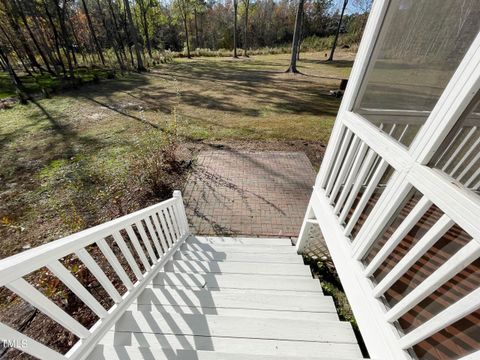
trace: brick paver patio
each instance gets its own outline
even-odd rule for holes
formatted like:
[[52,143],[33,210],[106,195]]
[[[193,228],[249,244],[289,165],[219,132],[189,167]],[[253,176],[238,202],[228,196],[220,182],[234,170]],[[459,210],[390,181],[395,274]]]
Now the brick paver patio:
[[199,153],[197,165],[188,180],[184,193],[187,215],[193,231],[197,234],[228,234],[270,236],[297,236],[301,225],[315,178],[315,173],[306,155],[300,152],[255,152],[210,151]]

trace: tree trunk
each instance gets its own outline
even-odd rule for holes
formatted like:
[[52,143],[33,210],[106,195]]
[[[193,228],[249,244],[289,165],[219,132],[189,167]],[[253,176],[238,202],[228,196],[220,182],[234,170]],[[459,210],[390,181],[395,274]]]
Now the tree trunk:
[[191,58],[189,42],[189,36],[188,27],[187,20],[188,22],[187,16],[185,11],[184,14],[183,19],[184,24],[184,28],[186,40],[187,50],[187,58]]
[[301,24],[299,38],[297,49],[297,53],[296,57],[298,62],[300,60],[300,56],[301,46],[303,36],[304,28],[304,11],[302,11],[301,16]]
[[328,57],[327,61],[333,61],[333,59],[334,53],[336,48],[340,30],[344,13],[345,10],[348,3],[348,0],[344,0],[344,1],[340,17],[336,32],[334,40],[330,54],[329,59]]
[[238,0],[233,0],[234,8],[234,26],[233,39],[234,45],[233,56],[234,58],[238,58],[237,51],[237,16],[238,4]]
[[199,48],[200,47],[199,44],[198,25],[197,18],[197,11],[195,7],[194,10],[194,17],[195,35],[195,48]]
[[42,73],[43,69],[36,59],[28,43],[25,38],[21,29],[14,16],[13,9],[10,8],[6,0],[3,0],[4,9],[6,9],[6,13],[9,23],[16,35],[21,44],[24,51],[27,56],[34,73],[36,67]]
[[65,77],[66,75],[66,69],[62,59],[59,41],[59,36],[55,25],[53,21],[53,19],[48,9],[48,6],[45,0],[44,2],[45,12],[50,25],[52,28],[53,33],[54,37],[54,41],[55,49],[57,53],[57,59],[58,63],[62,68],[62,70]]
[[103,66],[105,66],[105,59],[99,42],[93,25],[87,5],[85,0],[82,0],[82,4],[84,9],[87,21],[88,26],[95,46],[97,50],[97,52],[99,56]]
[[131,39],[135,47],[136,56],[137,60],[137,70],[140,72],[147,70],[144,66],[141,54],[140,44],[139,44],[135,26],[134,23],[130,7],[129,0],[124,0],[125,9],[128,21],[130,32]]
[[[61,33],[64,41],[64,50],[68,65],[69,69],[69,73],[72,80],[75,78],[74,74],[74,70],[70,54],[70,50],[73,54],[73,52],[65,22],[64,16],[58,3],[56,0],[54,2],[57,15],[59,19]],[[65,12],[66,6],[66,2],[67,1],[63,0],[63,8]]]
[[9,35],[1,24],[0,25],[0,29],[4,35],[6,39],[17,56],[23,67],[25,71],[28,75],[33,76],[32,72],[30,70],[25,63],[22,56],[18,50],[15,43],[12,41]]
[[101,5],[100,0],[97,0],[97,5],[102,22],[104,28],[106,32],[109,44],[111,44],[118,63],[121,71],[125,70],[124,69],[124,64],[122,60],[120,55],[119,50],[116,45],[115,42],[111,27],[107,24],[107,20],[104,12]]
[[297,55],[299,43],[301,27],[303,8],[304,4],[304,0],[299,0],[296,16],[294,32],[292,44],[291,57],[290,65],[286,72],[295,73],[299,73],[299,72],[296,66],[297,60]]
[[244,32],[244,46],[243,44],[244,50],[244,56],[247,57],[248,57],[247,51],[248,45],[248,20],[249,4],[250,0],[244,0],[245,6],[245,13]]
[[21,102],[25,102],[25,95],[24,97],[25,90],[24,86],[12,67],[7,55],[0,46],[0,57],[6,68],[10,79],[20,97]]
[[39,55],[43,61],[48,72],[52,74],[55,74],[53,70],[51,68],[48,60],[38,41],[29,25],[27,20],[23,9],[21,5],[15,1],[13,1],[12,4],[16,9],[14,10],[17,10],[27,31],[35,46],[36,50],[37,50]]
[[144,0],[139,0],[140,9],[142,16],[143,29],[146,43],[147,50],[150,58],[152,58],[152,54],[151,43],[148,31],[147,14],[147,8],[145,7]]
[[122,39],[122,34],[121,34],[114,8],[113,7],[112,0],[108,0],[109,9],[113,20],[114,27],[115,33],[119,48],[123,57],[125,62],[128,62],[127,53],[126,55],[125,47],[124,43]]

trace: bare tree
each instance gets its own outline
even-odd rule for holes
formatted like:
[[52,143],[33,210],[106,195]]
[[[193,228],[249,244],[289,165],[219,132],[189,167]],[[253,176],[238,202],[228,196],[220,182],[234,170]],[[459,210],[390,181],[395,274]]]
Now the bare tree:
[[129,0],[124,0],[125,7],[125,11],[127,16],[130,36],[135,48],[136,55],[137,61],[137,70],[141,72],[147,70],[144,66],[141,54],[140,44],[139,44],[136,30],[133,19],[129,2]]
[[247,48],[248,50],[248,18],[249,12],[250,0],[242,0],[245,8],[244,23],[244,45],[243,43],[244,51],[244,56],[247,57],[248,57]]
[[339,35],[345,10],[348,3],[348,0],[344,0],[344,1],[341,12],[334,40],[330,54],[328,59],[326,60],[329,61],[333,61],[333,59],[334,53],[336,48]]
[[102,49],[98,40],[95,29],[93,25],[89,11],[85,0],[82,0],[82,3],[87,21],[88,26],[94,43],[96,49],[103,66],[105,66],[105,59],[103,54]]
[[299,0],[296,15],[295,25],[293,39],[292,43],[291,58],[290,65],[286,72],[293,73],[299,73],[299,72],[296,66],[297,60],[299,43],[300,39],[300,35],[302,23],[302,18],[304,3],[305,0]]

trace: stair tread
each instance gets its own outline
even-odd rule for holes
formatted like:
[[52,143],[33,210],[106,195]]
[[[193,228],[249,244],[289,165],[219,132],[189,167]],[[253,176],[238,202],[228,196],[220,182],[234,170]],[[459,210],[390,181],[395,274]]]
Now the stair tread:
[[256,246],[260,245],[275,246],[288,246],[292,250],[292,244],[290,238],[271,238],[239,237],[232,237],[210,236],[192,236],[187,239],[187,243],[201,243],[206,244],[227,245]]
[[245,262],[281,263],[305,265],[301,256],[294,253],[290,254],[283,254],[271,253],[267,254],[263,253],[258,254],[256,253],[242,253],[227,251],[222,252],[222,251],[213,252],[186,250],[177,251],[174,256],[175,259],[188,260],[211,261]]
[[218,307],[231,308],[248,308],[270,310],[282,310],[301,311],[324,312],[336,312],[332,299],[320,293],[312,293],[307,296],[297,295],[277,295],[266,292],[216,291],[210,291],[205,289],[197,290],[193,290],[169,287],[153,288],[147,286],[135,301],[136,304],[155,305],[173,305],[210,307],[214,308]]
[[311,276],[310,268],[302,264],[281,264],[269,263],[247,262],[226,262],[212,261],[172,260],[167,263],[164,269],[165,271],[193,273],[217,273],[222,274],[226,273],[247,274],[273,275],[292,276]]
[[[139,347],[129,346],[119,346],[97,345],[90,355],[88,359],[94,360],[100,360],[104,359],[113,360],[141,359],[146,360],[214,360],[220,359],[229,360],[297,360],[301,359],[308,360],[331,360],[335,358],[326,354],[314,357],[275,355],[267,355],[261,354],[257,355],[241,353],[234,353],[210,351],[196,350],[168,349],[162,348]],[[361,359],[357,356],[356,359],[350,357],[349,360]]]
[[136,332],[156,334],[185,335],[212,337],[219,337],[286,340],[299,341],[326,342],[356,344],[357,342],[350,323],[338,321],[312,321],[264,318],[249,318],[217,315],[181,314],[172,313],[164,314],[139,311],[126,311],[112,329],[116,332]]
[[127,309],[130,311],[147,311],[153,313],[163,313],[196,314],[213,315],[234,316],[283,319],[300,320],[322,321],[326,320],[330,321],[334,321],[338,320],[338,316],[336,312],[314,312],[300,311],[278,310],[247,309],[239,308],[225,308],[217,307],[217,308],[198,306],[174,305],[168,305],[162,304],[161,306],[157,307],[151,304],[140,304],[134,303]]
[[191,287],[191,288],[218,289],[222,290],[230,288],[243,289],[254,289],[295,291],[322,292],[321,286],[319,281],[310,277],[288,277],[277,275],[259,275],[237,274],[218,274],[210,273],[204,274],[182,273],[165,272],[161,271],[152,281],[152,286],[166,286],[164,285]]
[[224,244],[211,244],[196,242],[193,243],[188,241],[182,244],[181,249],[210,252],[228,252],[251,253],[264,253],[269,254],[273,253],[282,254],[295,254],[296,252],[294,246],[286,246],[262,245],[240,245],[230,244],[232,245]]

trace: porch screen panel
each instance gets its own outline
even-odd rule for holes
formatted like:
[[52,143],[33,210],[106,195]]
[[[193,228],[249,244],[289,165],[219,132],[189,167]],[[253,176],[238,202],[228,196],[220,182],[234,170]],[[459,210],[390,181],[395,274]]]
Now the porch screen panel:
[[355,102],[354,110],[376,126],[388,122],[395,124],[406,134],[399,141],[408,147],[418,131],[423,125],[480,29],[480,0],[450,0],[446,1],[430,0],[393,0],[389,5],[380,36],[376,44],[376,48],[363,82],[362,88]]
[[428,166],[438,169],[455,180],[474,193],[480,194],[480,101],[476,100],[480,97],[479,93],[472,109],[467,111],[466,115],[462,116],[443,142]]

